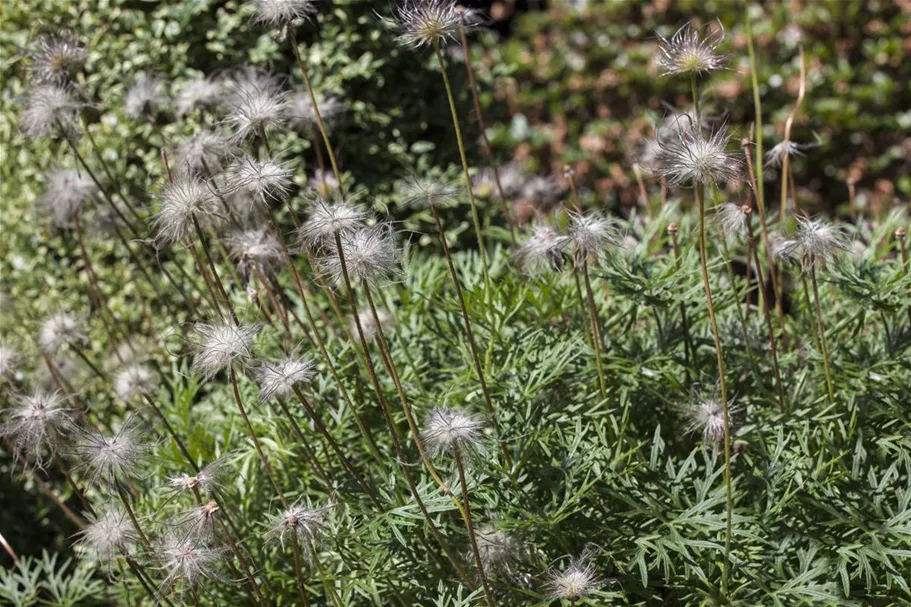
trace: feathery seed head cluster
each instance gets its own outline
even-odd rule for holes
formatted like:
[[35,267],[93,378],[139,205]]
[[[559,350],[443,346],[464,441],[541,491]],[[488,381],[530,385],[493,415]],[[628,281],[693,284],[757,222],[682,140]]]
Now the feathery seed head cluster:
[[566,248],[570,241],[570,237],[561,234],[555,229],[544,225],[538,224],[533,226],[532,236],[516,250],[516,259],[519,266],[522,270],[531,273],[540,273],[550,271],[559,271],[563,269],[567,259]]
[[[359,311],[358,320],[363,331],[365,339],[371,339],[375,337],[381,328],[386,335],[395,325],[395,316],[387,310],[381,309],[376,310],[379,321],[378,326],[371,310],[367,309]],[[350,329],[350,333],[355,336],[357,335],[357,327],[355,322],[352,318]]]
[[95,555],[100,562],[109,564],[122,554],[128,554],[137,541],[138,537],[132,523],[124,511],[116,507],[112,507],[95,516],[89,515],[89,522],[85,529],[79,532],[80,537],[79,544]]
[[165,578],[161,585],[161,590],[165,591],[181,581],[191,587],[195,587],[205,579],[218,580],[221,576],[218,571],[218,564],[225,552],[224,548],[209,547],[192,535],[177,531],[167,535],[159,545],[158,555],[162,568],[166,574]]
[[803,150],[807,147],[790,141],[781,141],[766,152],[765,159],[768,166],[777,168],[781,166],[785,157],[805,156]]
[[396,7],[395,18],[400,33],[397,39],[405,46],[415,49],[433,45],[444,45],[451,40],[456,40],[460,26],[468,26],[463,19],[462,12],[456,4],[455,0],[405,0]]
[[727,236],[745,236],[747,233],[747,227],[751,212],[751,207],[731,202],[727,202],[720,205],[717,209],[716,216],[724,234]]
[[45,392],[40,390],[34,393],[15,397],[11,408],[1,411],[7,419],[0,427],[0,436],[11,437],[16,457],[21,457],[28,465],[29,461],[40,469],[44,467],[45,457],[48,453],[52,456],[56,453],[63,432],[70,421],[69,410],[65,405],[63,397],[59,392]]
[[545,592],[549,599],[566,599],[573,600],[587,596],[591,591],[599,588],[602,584],[593,567],[584,557],[571,563],[569,567],[562,571],[554,571],[549,574],[545,583]]
[[133,119],[147,119],[153,116],[161,106],[169,103],[163,80],[155,74],[146,73],[139,76],[127,91],[124,101],[124,112]]
[[197,323],[194,328],[196,335],[194,346],[196,353],[191,368],[194,372],[199,373],[209,379],[221,370],[246,362],[252,357],[255,338],[259,331],[259,325],[210,324]]
[[705,28],[694,28],[691,24],[687,23],[676,32],[669,40],[659,36],[659,45],[656,62],[664,75],[676,75],[705,74],[722,68],[726,62],[725,57],[718,52],[718,48],[724,40],[724,32],[722,28],[714,29],[706,34],[701,30]]
[[158,195],[160,206],[158,214],[154,217],[153,224],[157,232],[156,240],[161,243],[174,243],[182,241],[195,234],[194,220],[198,221],[217,212],[216,198],[208,183],[195,178],[188,178],[175,181],[166,185]]
[[483,525],[476,530],[476,540],[484,571],[488,576],[496,567],[507,567],[513,562],[521,558],[521,547],[518,541],[511,535],[502,531],[498,531],[491,525]]
[[208,495],[212,495],[214,491],[221,487],[222,481],[227,474],[229,466],[227,460],[223,457],[209,463],[193,476],[188,475],[184,473],[176,477],[170,477],[168,480],[169,485],[179,492],[193,492],[194,489],[200,490]]
[[321,198],[314,201],[307,219],[300,228],[297,233],[300,244],[307,251],[314,252],[326,248],[335,249],[335,234],[346,235],[363,228],[368,214],[360,207],[347,202],[340,202],[332,203]]
[[456,449],[471,452],[480,447],[483,436],[484,423],[477,417],[457,409],[444,407],[434,407],[428,413],[424,421],[424,427],[421,437],[422,442],[429,455],[433,456],[445,453],[453,453]]
[[174,168],[177,175],[183,178],[208,178],[222,170],[224,159],[232,153],[234,149],[229,140],[220,134],[209,131],[203,131],[177,146],[174,156]]
[[282,253],[279,242],[273,233],[268,228],[254,228],[232,233],[224,240],[230,252],[232,258],[236,261],[239,271],[246,276],[251,272],[254,265],[263,275],[268,276],[274,273],[282,263]]
[[530,178],[525,182],[521,189],[521,198],[533,201],[546,208],[559,202],[566,190],[565,186],[558,181],[554,176],[550,175],[544,176],[538,175]]
[[229,111],[225,122],[232,133],[232,139],[236,142],[240,143],[265,133],[268,129],[281,127],[284,123],[287,104],[287,94],[281,90],[278,81],[274,76],[259,72],[244,72],[234,82],[234,88],[229,98]]
[[0,379],[5,378],[14,377],[19,365],[19,355],[14,349],[7,346],[0,346]]
[[403,194],[403,204],[416,208],[427,208],[431,207],[440,208],[454,205],[458,203],[458,199],[462,191],[462,187],[455,183],[434,179],[423,179],[412,175],[407,181]]
[[[692,433],[701,433],[706,443],[719,443],[725,438],[724,407],[721,401],[715,396],[706,397],[701,395],[687,412],[688,422],[687,430]],[[729,402],[728,413],[729,419],[737,409]]]
[[[298,92],[291,95],[288,100],[287,113],[289,123],[296,128],[309,128],[318,126],[317,115],[309,92]],[[325,127],[329,132],[348,107],[336,96],[325,96],[315,93],[319,115]]]
[[86,49],[68,34],[64,33],[56,36],[40,36],[36,46],[30,53],[31,62],[30,69],[34,83],[47,83],[64,86],[70,83],[75,72],[81,68],[88,56]]
[[150,393],[155,388],[155,377],[152,371],[148,367],[138,364],[133,364],[124,368],[115,376],[114,383],[114,391],[118,399],[125,403],[129,402],[138,396]]
[[592,257],[596,260],[604,254],[609,246],[614,246],[620,244],[621,240],[620,234],[615,222],[596,213],[590,212],[588,213],[571,213],[568,229],[568,234],[578,259]]
[[314,174],[308,181],[308,186],[315,191],[320,198],[327,199],[332,198],[338,190],[340,185],[334,174],[331,170],[317,170]]
[[254,0],[252,4],[255,8],[254,20],[267,27],[281,29],[292,26],[297,26],[310,19],[317,11],[317,0]]
[[78,114],[84,104],[77,102],[68,89],[55,84],[39,84],[31,88],[28,92],[21,118],[21,128],[24,134],[31,138],[51,137],[58,128],[62,130],[64,135],[68,137],[75,137],[80,133],[81,129],[78,118]]
[[687,184],[707,184],[711,182],[722,183],[738,179],[741,174],[741,163],[740,156],[728,152],[727,147],[731,136],[729,127],[724,126],[712,132],[709,136],[696,124],[681,129],[670,137],[659,139],[655,159],[658,165],[655,169],[657,176],[667,178],[669,186],[674,187]]
[[130,476],[145,455],[149,447],[137,417],[131,416],[124,421],[120,430],[112,436],[106,436],[100,433],[77,428],[82,440],[73,448],[82,468],[86,468],[88,476],[92,482],[102,480],[116,484],[118,476]]
[[261,401],[265,402],[276,396],[283,397],[293,393],[293,389],[299,384],[309,382],[315,373],[315,364],[306,358],[289,356],[278,362],[265,362],[260,368],[258,374],[258,382],[260,386]]
[[210,501],[193,508],[176,519],[176,526],[185,528],[188,536],[203,541],[207,541],[211,539],[215,539],[215,519],[221,509],[216,501]]
[[778,251],[778,255],[786,260],[799,262],[805,272],[813,266],[826,261],[837,254],[849,249],[849,245],[841,228],[820,220],[797,216],[798,227],[794,239],[781,242]]
[[66,312],[56,312],[47,318],[42,324],[39,331],[38,344],[42,351],[48,354],[56,354],[64,345],[81,346],[88,342],[88,336],[82,332],[83,320]]
[[314,545],[321,536],[327,513],[331,506],[326,506],[315,508],[298,503],[293,505],[272,517],[269,526],[269,536],[283,544],[286,537],[290,534],[296,535],[301,544],[305,557],[309,560]]
[[390,280],[400,271],[399,252],[394,240],[392,227],[388,224],[380,223],[373,226],[342,234],[340,238],[344,257],[344,264],[337,248],[329,250],[318,260],[318,265],[322,271],[330,277],[336,285],[341,286],[345,284],[344,274],[345,270],[353,286],[365,283],[375,287]]
[[210,109],[218,105],[223,100],[224,84],[221,80],[206,78],[196,78],[187,82],[180,90],[175,99],[175,112],[178,117],[186,116],[197,109]]
[[93,180],[85,173],[75,169],[65,169],[53,170],[47,177],[47,184],[44,192],[39,199],[39,205],[54,217],[54,225],[58,228],[64,228],[71,225],[76,215],[82,212],[86,202],[93,198],[98,193],[98,189]]
[[229,169],[227,184],[228,193],[244,192],[252,197],[256,201],[266,204],[270,200],[282,200],[287,197],[293,185],[293,170],[287,165],[271,160],[260,161],[248,155],[243,155],[234,162]]
[[498,167],[496,175],[492,168],[482,168],[472,179],[472,188],[475,196],[487,198],[499,194],[496,183],[497,173],[504,195],[508,198],[512,198],[521,192],[527,178],[520,164],[516,162],[509,162]]

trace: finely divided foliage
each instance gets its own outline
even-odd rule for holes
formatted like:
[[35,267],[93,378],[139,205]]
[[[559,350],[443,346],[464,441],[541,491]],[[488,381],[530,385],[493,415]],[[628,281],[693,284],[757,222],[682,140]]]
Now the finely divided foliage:
[[[0,604],[118,604],[140,607],[310,605],[565,606],[622,605],[829,607],[911,604],[911,434],[907,415],[911,314],[905,181],[885,179],[903,159],[900,140],[873,161],[864,127],[851,132],[866,143],[820,160],[816,152],[884,106],[876,82],[908,69],[889,39],[872,49],[872,32],[901,31],[900,14],[870,5],[877,19],[833,42],[816,5],[751,5],[709,16],[709,3],[682,27],[632,3],[555,3],[539,17],[516,13],[510,38],[475,37],[472,26],[510,12],[513,3],[496,2],[483,18],[454,0],[177,2],[149,4],[115,0],[103,11],[48,0],[16,35],[5,98],[17,105],[0,276],[0,467],[21,489],[0,518]],[[854,74],[841,96],[877,102],[846,122],[835,120],[836,90],[862,53],[844,53],[834,71],[828,47],[872,51],[876,74]],[[81,565],[36,565],[29,552],[67,549]],[[51,37],[37,33],[62,22],[79,30]],[[794,144],[795,140],[817,129],[819,145]],[[426,62],[410,49],[439,51]]]

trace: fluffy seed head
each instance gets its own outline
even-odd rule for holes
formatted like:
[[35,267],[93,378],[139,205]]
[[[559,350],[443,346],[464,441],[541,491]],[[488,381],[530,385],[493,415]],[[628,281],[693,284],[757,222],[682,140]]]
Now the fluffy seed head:
[[481,557],[481,561],[485,574],[490,574],[496,567],[506,567],[520,558],[521,546],[512,535],[502,531],[498,531],[491,525],[483,525],[477,529],[476,534],[477,547]]
[[191,476],[184,473],[178,476],[168,478],[169,485],[179,492],[193,492],[194,489],[202,490],[206,495],[212,495],[216,490],[220,488],[225,477],[229,472],[229,465],[226,459],[222,457],[211,462],[204,467],[197,473]]
[[64,345],[83,345],[88,342],[88,338],[82,331],[83,323],[82,319],[65,312],[56,312],[47,318],[43,323],[39,331],[38,342],[42,351],[48,354],[56,354]]
[[[288,101],[287,113],[290,124],[296,128],[309,128],[318,126],[317,116],[309,92],[299,92],[291,95]],[[334,96],[325,96],[315,93],[317,101],[317,107],[324,126],[329,132],[346,110],[347,106],[338,98]]]
[[496,175],[492,168],[484,168],[475,175],[472,180],[473,193],[477,196],[486,198],[499,195],[496,181],[497,173],[504,195],[508,198],[512,198],[520,193],[526,181],[526,176],[519,163],[510,162],[498,167]]
[[148,367],[138,364],[132,364],[121,370],[116,376],[114,380],[114,391],[118,399],[125,403],[129,402],[140,395],[147,394],[153,390],[155,386],[155,377],[152,371]]
[[[399,253],[394,241],[392,228],[389,224],[381,223],[373,226],[342,234],[341,241],[347,275],[354,286],[365,283],[375,287],[392,279],[399,271]],[[342,259],[337,248],[333,248],[318,260],[318,265],[323,272],[331,277],[339,287],[345,284]]]
[[309,382],[315,372],[315,364],[306,358],[289,356],[278,362],[265,362],[259,369],[257,380],[260,386],[260,395],[263,403],[276,396],[283,397],[293,393],[293,389],[299,384]]
[[557,570],[550,573],[545,583],[545,591],[549,599],[568,599],[572,600],[586,596],[592,591],[600,587],[601,583],[592,565],[588,563],[587,559],[583,558],[573,562],[567,569],[561,571]]
[[767,151],[765,157],[767,165],[771,167],[780,167],[785,157],[805,156],[803,149],[807,147],[790,141],[782,141],[777,144]]
[[93,482],[101,480],[113,483],[121,476],[129,476],[144,457],[148,449],[144,431],[141,427],[138,418],[131,416],[124,421],[120,430],[112,436],[77,428],[80,440],[74,448],[75,454],[80,462],[79,467],[84,467],[89,478]]
[[88,55],[84,47],[66,33],[56,36],[40,36],[34,49],[29,53],[32,62],[30,68],[34,81],[38,83],[46,83],[65,86],[72,81],[73,74],[83,65]]
[[474,451],[480,446],[483,435],[484,424],[479,418],[457,409],[441,407],[435,407],[429,411],[424,421],[424,427],[421,439],[429,455],[433,456],[444,453],[452,453],[457,448],[464,451]]
[[[687,412],[688,421],[687,430],[692,433],[701,433],[706,443],[717,443],[722,441],[725,435],[724,408],[720,399],[713,395],[709,397],[699,396]],[[729,418],[735,412],[736,408],[729,404],[728,410]]]
[[14,454],[27,465],[30,463],[42,470],[48,453],[52,456],[57,452],[61,436],[69,421],[69,410],[65,405],[62,395],[58,392],[38,391],[32,394],[14,397],[12,407],[1,411],[6,421],[0,425],[0,436],[12,438]]
[[265,228],[254,228],[233,233],[224,240],[232,257],[236,262],[238,269],[243,275],[247,276],[253,271],[254,267],[266,276],[273,274],[283,262],[282,253],[279,242],[271,231]]
[[209,131],[202,131],[193,137],[184,141],[176,147],[174,155],[174,172],[182,178],[196,178],[205,179],[220,172],[223,167],[224,159],[232,153],[234,149],[230,142],[222,135]]
[[621,238],[615,222],[596,213],[590,212],[588,213],[571,213],[568,234],[575,251],[577,258],[593,257],[597,260],[605,253],[608,247],[620,244]]
[[326,506],[314,508],[297,503],[275,515],[270,519],[268,535],[272,539],[276,539],[283,544],[286,537],[290,534],[296,534],[306,557],[309,561],[312,548],[321,536],[327,513],[331,506]]
[[0,346],[0,378],[9,377],[13,377],[18,369],[19,365],[19,355],[14,349],[6,346]]
[[567,259],[566,248],[570,241],[570,237],[561,234],[553,228],[541,224],[533,226],[531,237],[519,247],[516,253],[516,259],[519,266],[522,270],[531,273],[540,273],[548,271],[559,271],[563,269]]
[[160,209],[153,221],[153,225],[157,232],[156,239],[159,243],[174,243],[182,241],[195,234],[194,218],[198,221],[215,214],[218,209],[215,195],[207,183],[194,178],[188,178],[175,181],[166,185],[158,195],[160,202]]
[[698,125],[693,124],[681,129],[669,137],[659,139],[655,159],[658,165],[654,172],[660,177],[666,177],[671,187],[694,183],[727,182],[739,178],[741,174],[741,165],[740,156],[726,151],[730,138],[730,129],[724,126],[707,136]]
[[234,89],[229,98],[229,113],[225,121],[232,133],[233,140],[239,143],[260,135],[270,128],[278,128],[284,124],[287,101],[286,93],[280,90],[278,82],[273,76],[256,72],[248,72],[235,81]]
[[334,174],[331,170],[317,170],[312,178],[308,179],[308,184],[311,189],[315,190],[319,197],[326,199],[331,198],[338,190],[340,185]]
[[179,516],[174,521],[175,527],[185,529],[188,536],[203,542],[215,539],[215,520],[220,511],[220,507],[216,501],[211,501],[202,504]]
[[557,203],[565,192],[565,188],[553,175],[543,176],[538,175],[530,178],[523,185],[521,191],[521,198],[536,202],[540,207],[545,208]]
[[54,217],[54,225],[58,228],[64,228],[71,225],[76,215],[82,211],[86,202],[93,198],[98,193],[98,189],[94,182],[86,173],[73,169],[56,169],[47,175],[47,184],[44,192],[38,201],[40,207]]
[[252,357],[255,337],[259,331],[259,326],[253,325],[213,324],[197,323],[194,328],[196,335],[194,346],[196,354],[191,367],[193,371],[199,373],[208,378],[212,377],[221,370],[243,363]]
[[325,248],[335,249],[334,237],[336,233],[347,235],[364,227],[364,223],[367,218],[367,214],[361,207],[345,202],[331,203],[323,199],[317,199],[311,208],[309,216],[297,232],[298,239],[304,249],[313,252]]
[[293,185],[293,171],[287,164],[283,164],[270,160],[260,161],[248,155],[243,155],[234,162],[229,169],[227,184],[227,191],[231,194],[242,192],[250,196],[256,201],[266,204],[270,200],[284,200],[288,195]]
[[139,76],[127,91],[124,101],[124,112],[133,119],[147,119],[155,114],[161,106],[167,104],[168,99],[162,79],[158,75],[145,73]]
[[[384,334],[388,334],[389,331],[394,328],[395,322],[395,316],[387,310],[381,309],[376,310],[379,321],[378,326],[371,310],[367,309],[359,311],[358,318],[366,339],[372,339],[378,332],[381,327]],[[355,336],[357,335],[357,327],[355,322],[352,318],[350,325],[350,333]]]
[[398,40],[402,45],[415,49],[433,45],[445,45],[451,40],[456,40],[460,25],[468,26],[454,0],[405,0],[396,7],[395,18],[399,32]]
[[30,88],[21,117],[21,128],[24,134],[31,138],[49,137],[53,135],[58,128],[62,129],[65,135],[69,137],[76,137],[80,132],[78,113],[84,104],[77,102],[67,88],[53,84],[41,84]]
[[406,183],[403,194],[403,204],[415,208],[428,208],[432,206],[438,208],[447,207],[456,205],[462,192],[462,188],[456,183],[433,179],[425,179],[411,176]]
[[175,114],[181,118],[197,109],[209,109],[220,103],[223,97],[224,85],[223,81],[207,78],[197,78],[187,82],[176,96],[175,103]]
[[669,40],[659,36],[659,45],[656,62],[664,75],[679,75],[702,74],[721,69],[725,63],[725,57],[718,53],[718,48],[724,40],[724,31],[720,27],[707,33],[701,28],[694,28],[688,23],[676,32]]
[[803,270],[807,271],[813,266],[827,260],[841,252],[850,249],[842,229],[838,227],[820,220],[797,216],[798,224],[795,239],[782,242],[777,254],[785,260],[799,262]]
[[89,520],[85,529],[79,532],[80,537],[78,544],[94,554],[98,560],[104,563],[110,563],[123,553],[128,553],[139,539],[132,523],[124,511],[112,507],[95,516],[88,515]]
[[751,207],[730,202],[726,202],[719,206],[716,212],[716,218],[723,232],[727,236],[745,236],[747,233],[747,227],[751,212]]
[[218,580],[222,578],[217,569],[219,562],[226,550],[222,548],[213,548],[207,546],[197,538],[183,532],[174,532],[167,535],[158,547],[158,558],[165,573],[165,578],[161,585],[161,592],[165,591],[181,581],[193,588],[205,579]]
[[253,5],[256,10],[254,17],[255,21],[267,27],[279,29],[291,26],[296,26],[311,18],[317,11],[316,0],[254,0]]

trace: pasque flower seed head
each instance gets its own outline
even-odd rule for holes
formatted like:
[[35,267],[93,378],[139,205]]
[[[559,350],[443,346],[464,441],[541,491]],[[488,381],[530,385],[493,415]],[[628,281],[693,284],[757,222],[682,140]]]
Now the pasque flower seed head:
[[84,323],[83,319],[65,312],[56,312],[49,316],[42,324],[39,331],[38,342],[39,346],[44,353],[55,354],[63,347],[67,345],[74,346],[82,346],[88,342],[88,337],[83,331]]
[[153,116],[161,106],[167,104],[168,100],[164,83],[158,75],[148,73],[140,75],[128,89],[124,101],[124,112],[133,119],[148,119]]
[[573,600],[587,596],[591,591],[599,588],[602,584],[594,569],[585,556],[573,561],[568,568],[551,572],[547,577],[545,584],[545,593],[550,600],[561,599]]
[[49,137],[61,129],[66,137],[76,137],[80,131],[78,114],[84,104],[76,101],[70,90],[59,85],[53,84],[41,84],[32,87],[28,92],[21,118],[21,128],[24,134],[31,138]]
[[59,392],[45,392],[40,390],[33,393],[14,397],[12,407],[0,411],[4,420],[0,427],[0,436],[10,438],[16,456],[22,459],[27,465],[31,464],[40,469],[44,468],[45,459],[48,455],[53,456],[57,451],[63,434],[70,420],[70,410]]
[[293,185],[293,171],[288,165],[271,160],[260,161],[248,155],[241,155],[229,168],[227,184],[227,192],[231,194],[239,192],[243,192],[258,202],[265,204],[272,200],[284,200],[290,192]]
[[157,232],[156,241],[163,243],[173,243],[184,241],[196,232],[194,222],[215,214],[218,209],[216,197],[208,183],[191,177],[167,184],[157,196],[160,201],[160,209],[153,221],[153,225]]
[[254,341],[260,329],[258,325],[211,324],[197,323],[194,328],[196,334],[194,344],[196,355],[191,366],[192,370],[208,378],[212,377],[221,370],[245,363],[252,357]]
[[707,33],[701,28],[695,28],[688,23],[682,27],[669,39],[664,38],[659,36],[659,47],[656,62],[664,75],[678,75],[703,74],[720,69],[725,65],[725,57],[718,53],[718,48],[724,40],[724,31],[720,28]]
[[118,399],[125,403],[127,403],[142,395],[148,394],[155,388],[156,378],[152,370],[145,366],[140,364],[131,364],[116,374],[114,381],[114,391]]
[[80,462],[79,467],[86,469],[86,473],[93,482],[101,480],[114,484],[120,476],[131,476],[148,451],[149,446],[139,420],[136,416],[130,416],[125,420],[117,433],[107,436],[99,432],[77,428],[76,431],[80,439],[73,449]]
[[260,272],[266,276],[273,274],[281,264],[283,260],[280,244],[272,231],[266,228],[253,228],[232,233],[224,240],[232,257],[236,262],[239,271],[246,276],[250,274],[254,266]]
[[31,64],[29,68],[36,83],[46,83],[64,86],[72,82],[73,74],[80,69],[88,57],[87,50],[67,32],[54,36],[40,36],[35,47],[30,52]]
[[484,423],[475,416],[457,409],[442,407],[435,407],[430,410],[425,419],[421,440],[429,455],[433,456],[444,453],[452,453],[456,448],[470,452],[480,446],[483,435]]
[[848,250],[849,246],[842,230],[838,227],[821,220],[797,216],[798,225],[795,238],[781,243],[778,249],[778,255],[784,259],[799,262],[805,272],[813,266],[826,261],[838,253]]
[[85,172],[74,169],[65,168],[52,171],[47,177],[47,184],[43,194],[38,201],[40,206],[54,218],[54,225],[58,228],[65,228],[72,224],[77,214],[81,213],[86,203],[95,197],[99,190],[95,183]]
[[299,384],[309,382],[315,372],[315,366],[313,362],[303,357],[288,356],[278,362],[264,362],[258,370],[257,377],[260,388],[261,400],[265,402],[276,396],[283,397],[293,393],[294,388]]
[[729,127],[724,126],[707,135],[699,125],[693,124],[679,130],[667,137],[659,139],[655,159],[657,165],[654,170],[657,176],[666,178],[670,187],[692,184],[722,183],[738,179],[741,175],[741,163],[740,156],[726,151],[731,136]]
[[373,226],[342,234],[340,238],[344,261],[340,255],[337,247],[327,248],[323,256],[317,260],[318,267],[333,280],[336,285],[341,286],[345,284],[345,271],[353,285],[368,284],[372,286],[378,286],[390,280],[400,271],[399,252],[394,240],[392,227],[388,224],[380,223]]
[[282,29],[286,27],[299,25],[313,16],[317,10],[317,0],[254,0],[252,4],[255,8],[254,21],[270,28]]
[[516,254],[517,263],[522,270],[531,273],[537,273],[562,270],[567,260],[566,248],[570,242],[570,238],[551,227],[539,224],[532,227],[532,235],[517,249]]
[[462,12],[454,0],[402,0],[396,8],[395,13],[395,19],[399,32],[398,40],[405,46],[413,48],[420,48],[433,45],[443,45],[452,40],[456,40],[460,25],[467,25],[463,20]]
[[312,252],[316,252],[324,248],[335,249],[335,234],[347,235],[364,227],[368,214],[359,206],[346,202],[329,202],[321,198],[314,201],[307,219],[297,231],[298,239],[303,249]]

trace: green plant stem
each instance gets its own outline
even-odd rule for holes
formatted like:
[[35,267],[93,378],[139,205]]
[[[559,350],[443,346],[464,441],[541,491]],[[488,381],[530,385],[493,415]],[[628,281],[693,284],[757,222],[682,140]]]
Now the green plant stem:
[[[687,384],[692,382],[690,366],[695,362],[695,354],[691,339],[688,320],[686,312],[686,305],[681,291],[679,305],[684,338],[685,372]],[[678,231],[676,225],[673,225],[674,230],[669,229],[671,235],[675,266],[678,273],[681,269],[681,265],[680,254],[677,235]]]
[[486,126],[479,97],[478,89],[471,59],[468,39],[464,27],[460,24],[459,29],[465,65],[473,102],[474,109],[483,145],[490,163],[501,204],[501,209],[509,230],[511,246],[515,249],[516,243],[515,226],[508,205],[508,201],[501,183],[498,164],[495,159],[492,147],[487,134]]
[[486,602],[489,607],[494,607],[495,603],[493,599],[491,591],[489,587],[486,573],[478,546],[470,508],[470,500],[462,456],[457,441],[453,446],[453,456],[456,463],[463,498],[464,508],[462,513],[468,534],[471,547],[482,584]]
[[490,294],[491,290],[491,285],[488,266],[488,260],[477,207],[473,192],[470,174],[457,111],[444,57],[438,41],[434,41],[434,46],[440,67],[451,114],[462,166],[466,189],[470,204],[474,226],[478,243],[484,277],[486,291]]
[[732,291],[734,292],[734,306],[737,314],[741,329],[741,333],[747,355],[750,372],[756,374],[756,366],[754,353],[749,339],[749,335],[746,318],[741,307],[742,302],[739,296],[737,287],[736,279],[731,262],[731,256],[726,237],[722,234],[721,239],[722,247],[722,252]]
[[758,63],[754,47],[752,28],[752,20],[750,16],[749,8],[744,11],[746,19],[746,34],[751,76],[751,85],[753,98],[755,118],[755,167],[754,190],[756,194],[759,209],[764,209],[764,199],[763,164],[764,160],[763,149],[763,129],[762,110],[758,77]]
[[197,218],[194,213],[192,219],[197,236],[200,242],[209,268],[212,275],[212,282],[216,285],[217,291],[222,300],[225,307],[229,312],[234,323],[238,325],[238,318],[231,301],[223,285],[220,277],[218,273],[205,237]]
[[300,551],[298,534],[295,530],[292,534],[293,559],[298,589],[303,607],[309,607],[310,603],[307,591],[305,587],[300,560]]
[[602,400],[607,400],[607,391],[602,361],[603,335],[598,312],[595,303],[594,296],[588,269],[588,260],[583,257],[581,265],[591,323],[591,333],[592,333],[596,364],[599,381],[599,386]]
[[309,552],[312,556],[313,563],[316,567],[322,583],[334,606],[337,607],[343,607],[340,600],[330,579],[325,570],[317,552],[311,541],[309,547]]
[[[896,231],[895,237],[899,244],[902,262],[902,275],[907,277],[909,270],[908,255],[905,241],[907,237],[907,232],[903,227]],[[907,311],[909,325],[909,329],[911,329],[911,306]]]
[[589,345],[594,349],[594,342],[591,333],[591,325],[586,312],[586,300],[583,294],[579,273],[575,267],[572,275],[573,275],[577,298],[583,323],[583,327],[586,339]]
[[694,193],[698,209],[699,243],[700,263],[707,306],[715,348],[724,419],[724,458],[725,462],[724,477],[726,489],[726,523],[724,565],[722,576],[722,593],[727,597],[730,568],[730,557],[732,537],[732,526],[733,506],[731,472],[731,445],[729,411],[724,362],[720,336],[713,304],[707,264],[704,195],[699,184],[694,184]]
[[292,414],[285,401],[281,398],[276,398],[279,407],[289,422],[298,439],[301,448],[304,452],[306,459],[326,486],[328,488],[333,487],[334,483],[332,479],[319,462],[316,452],[311,449],[308,445],[309,441],[308,437],[303,433],[303,429],[298,421]]
[[825,327],[821,308],[815,264],[810,266],[810,275],[814,299],[815,310],[817,318],[819,337],[821,350],[823,355],[828,399],[830,404],[835,404],[835,398],[831,373],[829,355],[825,334]]
[[140,525],[131,505],[129,498],[126,494],[125,490],[115,478],[113,483],[116,487],[117,493],[134,528],[142,544],[149,553],[153,554],[153,548],[147,536]]

